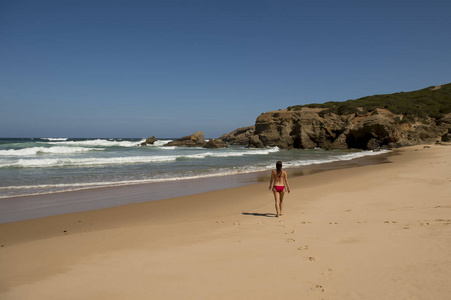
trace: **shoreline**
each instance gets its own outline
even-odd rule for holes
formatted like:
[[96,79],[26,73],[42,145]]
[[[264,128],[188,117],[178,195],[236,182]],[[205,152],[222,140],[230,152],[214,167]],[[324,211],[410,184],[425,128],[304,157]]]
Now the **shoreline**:
[[[269,171],[254,172],[210,177],[195,179],[188,179],[164,182],[131,184],[105,187],[98,187],[69,191],[65,191],[32,195],[15,196],[0,199],[0,224],[56,215],[94,210],[150,201],[154,201],[199,194],[212,191],[229,189],[269,181]],[[386,163],[389,157],[396,154],[396,149],[390,152],[361,157],[349,160],[331,162],[284,169],[288,172],[289,178],[297,177],[331,170],[357,167],[375,164]]]
[[32,297],[47,299],[212,299],[275,299],[446,299],[451,292],[448,279],[451,275],[451,222],[449,213],[451,190],[451,148],[443,146],[415,146],[400,149],[388,157],[388,163],[333,170],[290,178],[291,193],[286,196],[284,217],[274,218],[274,201],[267,182],[158,201],[152,201],[10,223],[0,224],[0,266],[4,272],[0,273],[0,299],[28,299]]

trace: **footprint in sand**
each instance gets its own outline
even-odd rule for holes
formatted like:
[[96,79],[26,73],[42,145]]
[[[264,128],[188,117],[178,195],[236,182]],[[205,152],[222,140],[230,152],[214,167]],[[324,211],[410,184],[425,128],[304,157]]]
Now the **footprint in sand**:
[[368,222],[364,220],[362,221],[357,221],[357,223],[362,224],[362,223],[366,223]]
[[447,219],[437,219],[434,221],[438,222],[442,222],[446,224],[450,224],[448,223],[451,222],[451,220]]
[[295,242],[295,239],[291,238],[290,238],[285,241],[287,242]]
[[309,250],[309,246],[307,245],[303,246],[302,246],[297,249],[299,250]]
[[332,276],[333,270],[329,268],[330,269],[325,270],[322,274],[324,276],[328,278],[330,278],[331,274]]
[[301,222],[301,224],[311,224],[311,222],[306,221],[302,221],[304,222]]
[[314,291],[320,292],[324,292],[325,290],[323,286],[319,284],[316,284],[312,283],[312,285],[311,289]]
[[221,224],[225,222],[221,220],[217,220],[219,221],[216,221],[216,223]]
[[334,225],[339,224],[336,222],[329,222],[329,224]]
[[307,260],[312,261],[316,261],[316,258],[314,257],[306,257]]
[[295,230],[294,230],[290,232],[286,232],[285,234],[294,234],[295,232]]
[[395,224],[398,222],[394,221],[386,221],[384,223],[391,224]]
[[236,223],[233,223],[233,225],[242,225],[238,222],[234,222]]

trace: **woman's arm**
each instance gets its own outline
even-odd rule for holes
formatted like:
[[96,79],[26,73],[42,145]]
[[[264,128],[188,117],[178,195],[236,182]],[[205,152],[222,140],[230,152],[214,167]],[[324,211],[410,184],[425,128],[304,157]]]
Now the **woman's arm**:
[[285,171],[284,175],[285,185],[288,192],[289,193],[290,193],[290,189],[289,186],[287,173]]
[[274,174],[274,170],[273,172],[272,170],[270,180],[269,190],[271,190],[273,181]]

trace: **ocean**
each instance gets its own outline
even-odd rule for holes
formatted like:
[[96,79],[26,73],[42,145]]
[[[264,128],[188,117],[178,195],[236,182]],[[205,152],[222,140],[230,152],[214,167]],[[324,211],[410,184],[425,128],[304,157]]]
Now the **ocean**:
[[101,138],[90,139],[74,138],[2,138],[0,142],[0,198],[8,198],[27,195],[35,195],[104,187],[208,178],[230,175],[252,173],[274,169],[276,161],[281,160],[285,169],[341,161],[347,161],[362,157],[386,153],[382,151],[340,150],[326,151],[321,149],[307,150],[296,149],[283,150],[276,147],[261,149],[250,149],[243,146],[232,146],[222,149],[206,149],[198,147],[168,147],[162,146],[173,139],[158,138],[154,145],[137,146],[146,139],[136,138],[113,139]]

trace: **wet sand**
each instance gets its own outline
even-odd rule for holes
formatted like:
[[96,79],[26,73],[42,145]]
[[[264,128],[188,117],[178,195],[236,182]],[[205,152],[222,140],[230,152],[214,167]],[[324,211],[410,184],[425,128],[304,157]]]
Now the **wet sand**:
[[451,214],[451,146],[416,146],[398,150],[388,158],[389,163],[333,170],[290,178],[291,192],[285,199],[285,214],[280,218],[274,218],[274,200],[266,182],[157,201],[152,201],[10,223],[0,224],[0,299],[294,299],[447,299],[451,292],[449,281],[451,273]]

